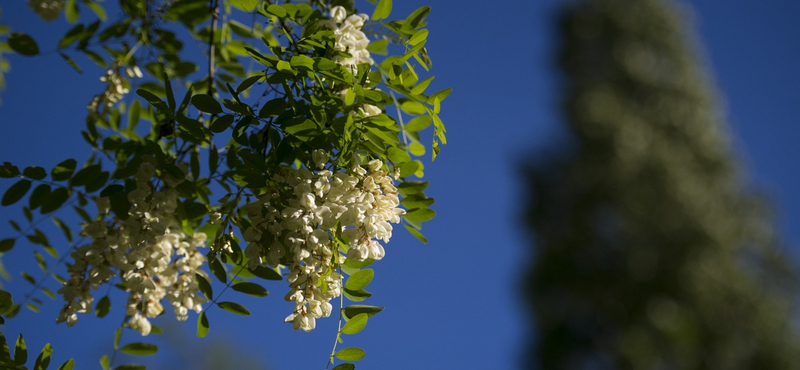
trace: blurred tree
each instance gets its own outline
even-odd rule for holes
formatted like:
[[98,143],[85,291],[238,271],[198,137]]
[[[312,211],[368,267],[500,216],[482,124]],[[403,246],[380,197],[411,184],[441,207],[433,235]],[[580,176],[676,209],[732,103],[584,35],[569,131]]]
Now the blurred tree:
[[798,291],[792,267],[776,243],[764,203],[745,188],[717,107],[682,20],[684,16],[671,2],[659,0],[591,0],[572,2],[564,10],[560,24],[563,44],[560,66],[565,75],[565,119],[572,137],[566,154],[535,165],[530,172],[531,194],[528,221],[538,251],[527,285],[537,325],[528,364],[545,369],[797,369],[800,344],[792,318]]

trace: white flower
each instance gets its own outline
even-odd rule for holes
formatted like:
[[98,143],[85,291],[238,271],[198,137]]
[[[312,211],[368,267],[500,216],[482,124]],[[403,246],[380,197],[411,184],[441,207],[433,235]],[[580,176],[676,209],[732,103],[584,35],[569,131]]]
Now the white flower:
[[346,17],[347,16],[345,8],[341,6],[336,6],[331,9],[330,14],[331,12],[331,18],[337,23],[341,23]]

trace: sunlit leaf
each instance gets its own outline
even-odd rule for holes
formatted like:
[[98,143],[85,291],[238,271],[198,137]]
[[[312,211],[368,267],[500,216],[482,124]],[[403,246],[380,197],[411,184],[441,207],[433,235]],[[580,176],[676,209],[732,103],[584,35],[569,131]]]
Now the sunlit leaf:
[[346,361],[356,361],[360,360],[365,357],[365,352],[363,349],[356,347],[345,348],[340,350],[336,352],[335,356],[341,360]]

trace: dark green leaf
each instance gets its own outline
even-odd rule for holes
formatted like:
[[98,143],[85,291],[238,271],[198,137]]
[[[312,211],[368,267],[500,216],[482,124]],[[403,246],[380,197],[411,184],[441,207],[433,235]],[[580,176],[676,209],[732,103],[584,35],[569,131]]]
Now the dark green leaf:
[[2,166],[1,168],[0,166],[0,177],[5,178],[10,178],[18,176],[20,173],[19,169],[15,166],[8,162],[4,162]]
[[215,258],[213,259],[209,259],[209,267],[214,275],[219,281],[223,283],[227,283],[227,275],[223,265],[222,264],[219,259]]
[[14,362],[18,365],[24,365],[27,361],[27,348],[22,334],[19,334],[18,338],[16,342],[14,353]]
[[397,188],[401,195],[405,196],[422,193],[429,184],[428,182],[418,181],[405,181],[397,186]]
[[223,112],[220,104],[211,95],[203,94],[199,94],[191,97],[191,102],[198,110],[209,113],[214,114],[218,114]]
[[197,325],[197,337],[201,337],[201,338],[206,336],[209,330],[209,323],[205,312],[203,312],[199,315]]
[[7,41],[10,47],[16,52],[22,55],[29,56],[37,55],[39,53],[39,49],[37,44],[33,38],[28,35],[24,33],[19,32],[15,32],[10,34]]
[[57,370],[73,370],[75,362],[74,359],[70,359],[67,361],[58,368]]
[[210,127],[211,131],[215,133],[219,133],[224,131],[230,127],[234,120],[234,116],[230,115],[223,115],[213,121]]
[[70,57],[66,54],[62,52],[59,51],[58,54],[74,69],[79,73],[82,73],[82,70],[78,64]]
[[52,347],[48,342],[44,347],[35,361],[33,369],[36,370],[45,370],[49,365],[51,359],[52,351]]
[[124,364],[114,368],[114,370],[146,370],[146,366],[141,364]]
[[156,354],[159,348],[154,344],[142,342],[134,342],[136,343],[131,343],[124,346],[120,349],[123,353],[140,356],[147,356]]
[[210,300],[213,299],[213,290],[208,280],[203,276],[199,274],[196,274],[196,280],[198,284],[198,286],[200,290],[206,297],[206,298]]
[[331,370],[353,370],[356,368],[354,364],[350,363],[343,363],[339,365],[338,365]]
[[231,312],[238,315],[246,316],[250,316],[250,311],[246,308],[240,304],[233,302],[224,302],[220,302],[216,304],[224,310]]
[[368,314],[363,313],[357,315],[351,319],[342,327],[341,331],[343,334],[347,334],[351,335],[360,332],[366,325],[368,321]]
[[36,180],[40,180],[44,179],[47,175],[47,173],[43,168],[36,166],[32,166],[25,168],[23,171],[23,176]]
[[257,76],[252,76],[246,79],[237,87],[236,92],[239,93],[246,90],[254,84],[261,79],[265,77],[264,75],[255,75]]
[[257,268],[248,270],[254,275],[263,279],[268,280],[274,280],[278,281],[282,280],[282,276],[274,270],[267,267],[261,266],[255,266]]
[[68,159],[63,161],[54,167],[51,172],[51,176],[54,181],[58,181],[69,180],[73,173],[76,167],[77,162],[73,159]]
[[345,361],[356,361],[360,360],[365,357],[365,352],[363,349],[356,347],[345,348],[340,350],[336,352],[335,357]]
[[345,297],[352,301],[359,302],[371,297],[372,293],[365,290],[352,290],[345,288],[343,290]]
[[3,206],[8,206],[13,204],[20,200],[27,192],[30,189],[32,182],[24,179],[19,181],[10,187],[4,194],[0,203]]
[[110,300],[108,296],[104,296],[104,297],[100,299],[95,308],[95,312],[96,316],[100,318],[105,317],[108,313],[110,309]]
[[[52,192],[42,201],[42,205],[40,211],[43,215],[54,211],[58,209],[68,200],[69,196],[68,190],[65,188],[57,188]],[[108,173],[105,173],[107,178]]]
[[405,197],[401,200],[401,204],[409,209],[422,208],[426,208],[430,206],[435,202],[434,198],[429,198],[422,194],[416,194],[418,195],[413,195]]
[[240,282],[232,285],[233,290],[247,294],[253,296],[259,297],[263,297],[268,295],[268,291],[264,288],[256,283],[246,282]]
[[7,239],[0,240],[0,253],[4,253],[7,252],[12,249],[15,243],[15,239],[11,238],[7,238]]
[[343,313],[346,319],[350,319],[358,315],[363,313],[369,315],[367,316],[372,316],[382,311],[385,308],[383,307],[364,305],[351,305],[344,308]]

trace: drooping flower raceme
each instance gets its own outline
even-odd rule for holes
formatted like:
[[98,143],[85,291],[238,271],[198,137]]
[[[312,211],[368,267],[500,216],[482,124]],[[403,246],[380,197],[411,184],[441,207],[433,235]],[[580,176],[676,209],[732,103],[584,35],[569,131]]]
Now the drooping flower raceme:
[[28,0],[28,6],[32,9],[44,20],[49,22],[58,18],[61,12],[65,6],[65,0]]
[[[285,263],[289,268],[288,280],[291,289],[284,299],[295,302],[293,313],[285,319],[297,329],[309,331],[315,328],[315,319],[329,316],[332,310],[330,300],[342,294],[342,276],[334,268],[346,258],[362,261],[368,258],[378,260],[384,257],[385,251],[379,241],[388,242],[392,234],[392,223],[399,223],[400,217],[405,211],[399,207],[398,194],[392,179],[382,169],[383,163],[377,159],[369,162],[366,167],[356,166],[348,173],[324,170],[328,157],[320,150],[312,154],[319,170],[287,168],[273,179],[278,183],[285,184],[285,188],[262,194],[257,201],[248,204],[246,210],[252,226],[244,231],[244,239],[248,244],[245,252],[251,268],[260,265],[278,266]],[[339,255],[340,240],[346,240],[349,249],[346,256]]]
[[[205,245],[206,235],[199,232],[190,237],[184,233],[175,213],[178,200],[177,192],[172,188],[184,180],[166,176],[165,183],[159,191],[151,184],[151,178],[156,174],[154,165],[146,160],[140,166],[134,177],[136,188],[127,195],[131,205],[127,219],[115,219],[109,221],[105,218],[81,225],[81,234],[92,239],[91,243],[80,246],[71,254],[75,262],[68,267],[69,279],[59,291],[66,301],[56,321],[66,322],[69,327],[77,322],[77,313],[90,313],[93,301],[92,290],[118,276],[125,288],[130,294],[127,304],[128,325],[146,336],[152,328],[147,318],[156,317],[164,311],[161,301],[166,298],[170,303],[178,320],[187,320],[189,310],[200,312],[206,298],[198,294],[198,275],[204,278],[208,275],[199,268],[205,263],[205,256],[196,249]],[[109,208],[108,198],[99,197],[96,202],[101,215],[107,216]]]

